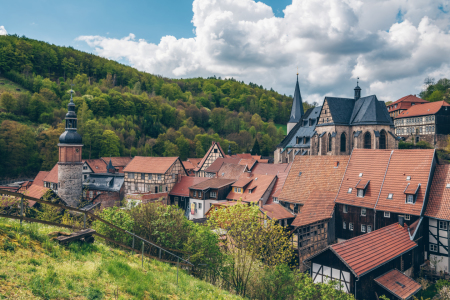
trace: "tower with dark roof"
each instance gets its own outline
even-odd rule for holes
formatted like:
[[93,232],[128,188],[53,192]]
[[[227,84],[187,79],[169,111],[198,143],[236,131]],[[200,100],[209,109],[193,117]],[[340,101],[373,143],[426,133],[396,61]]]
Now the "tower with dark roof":
[[297,78],[294,95],[293,101],[290,118],[287,124],[287,135],[291,131],[294,126],[299,122],[301,118],[304,114],[302,99],[299,86],[298,77],[298,72],[297,74]]
[[68,106],[68,112],[65,118],[65,131],[60,136],[58,145],[59,149],[58,176],[58,195],[71,206],[76,207],[81,202],[82,192],[82,142],[82,138],[77,132],[77,117],[75,111],[75,106],[72,95],[74,90],[71,90],[71,97]]
[[361,95],[361,88],[359,86],[359,78],[358,76],[357,85],[354,90],[354,99],[356,100],[360,99]]

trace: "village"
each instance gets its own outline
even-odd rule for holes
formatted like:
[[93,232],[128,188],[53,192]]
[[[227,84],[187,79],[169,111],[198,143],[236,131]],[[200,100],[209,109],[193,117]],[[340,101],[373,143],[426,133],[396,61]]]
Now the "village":
[[[222,149],[220,143],[213,141],[203,158],[189,158],[183,162],[179,157],[104,157],[97,159],[82,159],[83,141],[77,130],[77,117],[72,97],[65,118],[65,130],[59,139],[59,161],[49,172],[41,171],[33,180],[0,186],[0,189],[23,194],[38,199],[49,193],[69,206],[91,211],[114,207],[125,209],[156,201],[183,209],[186,218],[196,223],[205,223],[212,212],[238,204],[258,206],[261,214],[283,226],[290,237],[300,271],[309,273],[316,284],[334,280],[340,282],[342,290],[358,299],[377,299],[377,295],[387,295],[393,299],[409,299],[420,290],[421,286],[415,279],[425,273],[430,277],[450,279],[449,231],[450,227],[450,166],[439,159],[436,150],[445,147],[450,133],[450,105],[444,101],[430,103],[413,95],[405,96],[387,106],[374,95],[362,96],[358,83],[351,98],[325,97],[321,106],[304,111],[299,83],[297,78],[287,134],[275,151],[273,157],[232,152],[230,148]],[[423,141],[431,145],[431,149],[397,149],[400,141],[407,141],[415,145]],[[31,206],[40,204],[29,202]]]

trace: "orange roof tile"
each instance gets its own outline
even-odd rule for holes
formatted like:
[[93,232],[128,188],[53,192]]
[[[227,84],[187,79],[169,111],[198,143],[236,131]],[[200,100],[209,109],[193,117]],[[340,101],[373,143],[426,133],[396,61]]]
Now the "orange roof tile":
[[269,175],[278,175],[279,173],[288,172],[292,164],[293,163],[273,164],[259,162],[252,170],[253,175],[254,174]]
[[252,170],[252,169],[255,165],[256,163],[257,165],[258,161],[252,158],[250,159],[241,159],[239,162],[240,165],[246,165],[248,169],[248,170]]
[[[282,201],[293,203],[305,204],[311,192],[315,190],[319,185],[322,191],[329,191],[337,194],[350,156],[296,156],[285,183],[279,198]],[[336,168],[335,166],[336,162],[340,162]]]
[[206,170],[205,168],[205,172],[214,173],[218,172],[224,163],[233,164],[234,164],[238,165],[241,159],[237,158],[217,158]]
[[248,185],[253,179],[253,178],[245,176],[242,176],[231,186],[236,187],[242,187],[242,188]]
[[85,159],[87,160],[83,160],[83,162],[87,163],[91,169],[94,173],[107,173],[107,163],[102,159]]
[[287,168],[286,168],[284,172],[278,172],[277,176],[277,180],[269,198],[266,203],[268,205],[272,203],[273,203],[273,198],[279,198],[279,196],[280,196],[285,183],[291,166],[292,166],[292,163],[289,163]]
[[[40,199],[51,189],[45,188],[47,187],[39,186],[34,184],[30,186],[23,194],[30,197],[38,199]],[[30,200],[28,200],[29,206],[32,207],[37,202]]]
[[207,177],[197,177],[185,176],[181,176],[181,180],[177,183],[174,186],[169,194],[170,195],[186,197],[189,197],[189,189],[190,187],[202,182],[211,179]]
[[411,107],[405,111],[401,112],[396,118],[397,119],[417,116],[432,115],[436,114],[443,106],[450,106],[450,104],[444,101],[439,101],[435,102],[426,103],[419,105],[415,105]]
[[[266,175],[246,174],[240,175],[240,179],[251,177],[253,179],[246,189],[244,189],[242,193],[234,192],[234,189],[228,194],[226,198],[230,200],[238,200],[242,198],[242,201],[247,202],[257,202],[263,197],[266,192],[269,192],[269,196],[272,190],[269,190],[272,184],[276,179],[276,175]],[[251,193],[248,192],[251,190]]]
[[125,167],[123,171],[126,172],[146,173],[159,174],[164,174],[176,161],[179,157],[149,157],[135,156],[129,164]]
[[447,165],[437,165],[435,170],[430,191],[429,198],[425,213],[425,216],[443,220],[450,220],[450,165],[446,164]]
[[[377,210],[394,212],[420,216],[424,209],[423,205],[425,200],[426,189],[431,178],[429,178],[432,168],[435,151],[434,149],[416,149],[408,150],[404,149],[402,150],[394,150],[389,163],[384,181],[376,207]],[[413,204],[406,203],[406,199],[405,188],[409,192],[415,193],[420,183],[416,197],[416,202]],[[388,199],[389,193],[393,193],[393,199]],[[411,180],[406,180],[409,175]],[[408,189],[406,188],[409,182]],[[373,183],[371,182],[369,186]]]
[[202,159],[203,158],[189,158],[186,160],[192,163],[194,167],[198,167],[197,166],[200,162]]
[[296,217],[284,207],[278,203],[274,203],[269,205],[264,205],[261,209],[261,211],[265,213],[270,219],[275,220],[281,220],[288,219]]
[[344,263],[348,266],[357,277],[359,277],[369,272],[373,269],[384,264],[410,250],[418,246],[411,240],[406,226],[403,227],[396,223],[390,225],[340,243],[329,246],[330,249],[339,256]]
[[291,225],[297,227],[308,225],[322,220],[326,220],[331,218],[334,211],[335,202],[334,201],[336,194],[335,192],[323,191],[316,189],[310,195],[304,206],[301,207],[300,211]]
[[189,161],[182,161],[182,163],[185,169],[188,170],[192,170],[196,167]]
[[209,155],[214,148],[215,144],[217,144],[219,150],[223,157],[225,157],[225,154],[220,146],[221,145],[217,142],[213,141],[211,146],[205,155],[197,166],[195,170],[194,168],[194,171],[199,171],[202,167]]
[[203,190],[210,188],[214,188],[217,189],[232,184],[236,181],[233,179],[211,178],[208,178],[208,180],[199,183],[190,187],[190,189]]
[[45,182],[58,183],[58,164],[55,164],[55,165],[52,169],[43,180]]
[[111,161],[113,166],[116,167],[124,167],[128,165],[128,163],[133,159],[130,157],[103,157],[101,158],[107,165],[111,159]]
[[218,178],[234,179],[236,180],[245,172],[247,167],[243,165],[232,164],[228,163],[223,163],[221,167],[218,171],[217,174]]
[[43,186],[44,186],[44,178],[50,173],[47,171],[40,171],[35,178],[33,182],[34,185]]
[[[412,103],[417,104],[429,103],[426,100],[419,98],[414,95],[409,95],[404,97],[403,97],[396,101],[388,105],[388,110],[389,112],[396,111],[400,109],[404,110],[410,108],[412,105]],[[394,106],[397,105],[397,107]]]
[[415,294],[421,289],[421,285],[411,278],[402,273],[396,269],[394,269],[374,279],[374,281],[388,291],[393,294],[397,297],[401,299],[408,299]]

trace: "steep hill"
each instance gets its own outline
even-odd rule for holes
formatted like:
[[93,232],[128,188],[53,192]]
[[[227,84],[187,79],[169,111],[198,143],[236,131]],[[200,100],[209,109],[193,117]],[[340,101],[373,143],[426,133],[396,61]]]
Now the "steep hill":
[[180,269],[179,274],[179,281],[177,286],[177,270],[175,266],[152,260],[144,259],[144,268],[142,270],[140,256],[113,249],[98,241],[90,245],[73,243],[68,246],[62,246],[51,240],[47,234],[61,229],[34,223],[21,225],[16,221],[10,221],[0,218],[0,299],[241,299],[193,277]]
[[[102,156],[154,155],[162,156],[201,157],[208,148],[212,140],[219,140],[224,150],[230,145],[233,153],[250,151],[257,138],[263,155],[270,155],[285,134],[284,128],[274,124],[286,124],[293,99],[252,83],[247,84],[231,79],[215,78],[169,79],[139,71],[131,67],[68,47],[61,47],[23,37],[11,36],[0,36],[0,75],[8,80],[8,84],[0,85],[0,123],[0,155],[6,159],[0,161],[0,168],[6,170],[0,176],[9,177],[35,174],[39,169],[49,170],[57,160],[56,139],[63,130],[62,123],[70,96],[68,92],[73,84],[79,120],[79,131],[82,135],[85,147],[83,158],[96,158]],[[18,84],[29,93],[14,93],[15,87],[11,90],[9,82]],[[305,103],[305,111],[309,105]]]

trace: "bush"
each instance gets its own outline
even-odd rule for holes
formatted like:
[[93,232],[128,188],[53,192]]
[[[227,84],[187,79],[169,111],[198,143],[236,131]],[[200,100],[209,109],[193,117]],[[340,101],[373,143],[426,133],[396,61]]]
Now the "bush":
[[[105,209],[100,212],[99,217],[111,223],[120,228],[128,231],[132,231],[133,227],[134,220],[130,215],[128,211],[120,209],[117,207],[111,207]],[[117,230],[104,223],[99,221],[95,221],[93,226],[97,232],[110,238],[116,241],[131,245],[132,236],[123,232]]]

